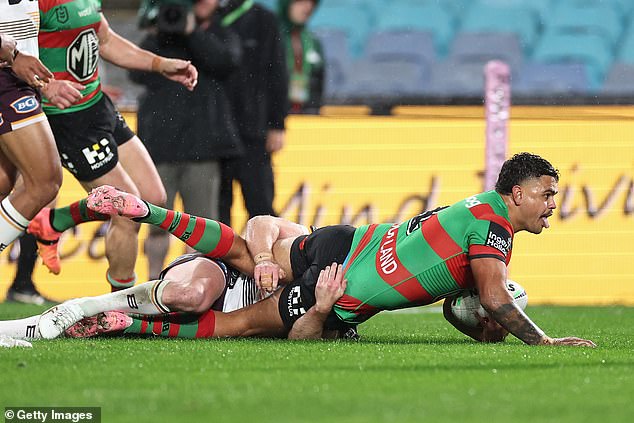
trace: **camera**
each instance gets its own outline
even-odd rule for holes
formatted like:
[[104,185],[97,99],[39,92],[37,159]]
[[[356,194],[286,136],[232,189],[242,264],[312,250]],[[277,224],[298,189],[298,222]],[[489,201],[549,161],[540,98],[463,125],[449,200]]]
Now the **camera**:
[[156,27],[159,33],[174,34],[184,34],[187,24],[188,16],[191,11],[193,5],[196,0],[144,0],[139,10],[139,28]]

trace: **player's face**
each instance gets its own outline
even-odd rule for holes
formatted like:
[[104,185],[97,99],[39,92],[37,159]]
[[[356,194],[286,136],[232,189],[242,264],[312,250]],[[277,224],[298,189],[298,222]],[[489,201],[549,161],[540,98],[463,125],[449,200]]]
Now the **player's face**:
[[534,178],[525,182],[520,186],[521,190],[521,203],[520,208],[524,229],[532,233],[539,234],[545,228],[551,227],[548,218],[552,215],[556,205],[554,197],[558,191],[558,185],[556,180],[551,176],[544,175],[539,178]]

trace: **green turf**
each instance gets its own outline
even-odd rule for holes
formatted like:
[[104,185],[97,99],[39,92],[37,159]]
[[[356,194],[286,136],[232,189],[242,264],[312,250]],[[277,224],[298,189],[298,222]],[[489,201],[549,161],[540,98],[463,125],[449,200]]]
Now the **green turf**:
[[[179,421],[232,422],[298,422],[302,421],[345,422],[620,422],[631,421],[634,409],[634,308],[593,308],[529,307],[529,315],[552,336],[577,335],[595,340],[600,348],[528,347],[513,338],[501,345],[482,345],[468,340],[451,328],[438,313],[379,315],[360,327],[362,342],[294,342],[274,340],[195,340],[133,339],[58,340],[34,342],[34,349],[0,349],[0,406],[101,406],[103,422],[156,422]],[[38,312],[38,308],[0,304],[0,319],[19,317]]]

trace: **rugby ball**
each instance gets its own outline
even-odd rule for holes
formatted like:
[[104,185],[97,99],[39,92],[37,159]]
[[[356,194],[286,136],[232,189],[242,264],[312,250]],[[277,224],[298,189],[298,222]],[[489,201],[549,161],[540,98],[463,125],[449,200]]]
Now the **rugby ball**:
[[[479,296],[476,290],[465,290],[451,298],[451,310],[455,317],[468,327],[475,327],[480,323],[473,312],[484,318],[489,316],[480,303]],[[524,288],[518,283],[507,279],[506,284],[507,289],[513,298],[515,304],[519,306],[523,311],[526,307],[528,302],[528,297]]]

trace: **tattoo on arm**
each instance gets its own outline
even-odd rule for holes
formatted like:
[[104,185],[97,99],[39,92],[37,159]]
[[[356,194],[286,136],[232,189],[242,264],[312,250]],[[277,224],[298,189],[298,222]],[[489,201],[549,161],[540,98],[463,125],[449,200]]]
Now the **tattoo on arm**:
[[494,310],[489,311],[496,321],[511,333],[527,344],[532,345],[538,345],[544,336],[544,332],[527,317],[516,305],[511,303],[512,304],[503,304]]

